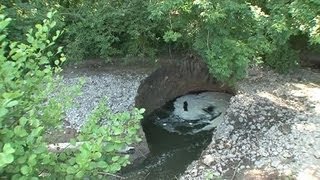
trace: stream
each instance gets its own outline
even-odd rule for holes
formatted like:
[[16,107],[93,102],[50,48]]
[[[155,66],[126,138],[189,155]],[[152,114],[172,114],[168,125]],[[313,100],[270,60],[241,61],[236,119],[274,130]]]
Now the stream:
[[202,152],[210,143],[212,139],[213,132],[218,125],[223,120],[223,116],[227,108],[231,96],[230,94],[214,92],[202,92],[189,94],[179,97],[169,102],[165,105],[144,118],[142,122],[142,126],[147,140],[150,151],[150,153],[144,161],[137,164],[134,164],[124,169],[122,175],[128,179],[148,179],[152,180],[163,179],[177,179],[186,169],[191,162],[199,158]]

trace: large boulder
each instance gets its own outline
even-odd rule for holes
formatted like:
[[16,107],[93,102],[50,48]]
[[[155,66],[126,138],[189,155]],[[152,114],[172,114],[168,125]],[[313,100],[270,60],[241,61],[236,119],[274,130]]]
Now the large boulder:
[[182,61],[177,61],[169,63],[163,65],[157,69],[141,83],[138,90],[138,94],[135,100],[136,107],[147,109],[146,110],[145,116],[152,112],[156,109],[162,106],[167,102],[185,94],[192,92],[212,91],[221,92],[233,93],[232,88],[220,83],[210,74],[208,69],[206,65],[203,61],[196,59],[186,59]]

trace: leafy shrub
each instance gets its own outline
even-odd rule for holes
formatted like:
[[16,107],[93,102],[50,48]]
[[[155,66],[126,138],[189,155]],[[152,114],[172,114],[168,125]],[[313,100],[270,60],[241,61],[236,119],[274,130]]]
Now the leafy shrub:
[[[25,36],[31,28],[33,28],[36,24],[40,24],[46,17],[47,12],[51,10],[57,5],[52,1],[30,0],[20,1],[14,0],[7,1],[1,2],[1,5],[7,7],[3,11],[4,14],[11,18],[11,22],[7,28],[11,31],[7,36],[7,38],[14,41],[18,41],[26,43],[27,42]],[[55,27],[52,27],[52,33],[59,29],[61,29],[64,25],[63,21],[59,20],[61,16],[57,10],[54,17],[52,17],[56,23]]]
[[[0,168],[0,177],[7,179],[36,179],[40,177],[49,178],[56,178],[65,177],[69,179],[80,178],[86,176],[98,176],[98,174],[113,173],[117,171],[128,163],[128,156],[119,154],[119,150],[130,144],[139,140],[137,136],[142,110],[135,109],[131,112],[117,114],[113,114],[102,104],[94,111],[77,140],[83,141],[78,151],[56,153],[50,152],[44,138],[45,133],[51,129],[60,127],[66,105],[70,104],[77,91],[64,91],[65,88],[57,88],[59,67],[65,60],[60,48],[50,52],[49,47],[54,45],[56,39],[62,34],[58,31],[51,37],[50,29],[54,28],[53,13],[48,13],[46,19],[34,29],[28,30],[26,43],[10,41],[7,38],[7,28],[11,20],[0,14],[0,41],[1,45],[0,54]],[[61,58],[53,60],[56,66],[51,66],[50,61],[55,54]],[[103,119],[107,121],[108,126],[102,126],[99,121]],[[56,98],[51,98],[52,94],[56,94]],[[75,140],[71,140],[73,145]]]
[[152,56],[166,48],[176,50],[192,52],[203,59],[207,64],[211,73],[221,81],[233,82],[245,76],[247,67],[257,59],[263,59],[266,64],[280,71],[284,72],[297,65],[300,51],[290,40],[299,35],[307,37],[307,49],[318,52],[320,48],[319,15],[320,5],[318,1],[311,1],[295,0],[291,1],[241,0],[220,0],[204,1],[200,0],[190,1],[163,1],[123,0],[119,1],[111,0],[94,0],[90,1],[78,0],[59,0],[47,1],[35,0],[17,1],[13,0],[2,3],[8,7],[7,14],[14,15],[16,24],[9,27],[12,31],[9,38],[22,37],[30,26],[40,21],[42,15],[51,8],[58,8],[58,15],[56,19],[59,28],[66,27],[63,40],[57,43],[66,45],[66,53],[70,60],[80,60],[93,57],[106,59],[111,56]]
[[[231,0],[221,1],[222,0],[204,1],[197,0],[195,1],[155,1],[150,5],[151,19],[166,22],[168,26],[163,34],[165,39],[169,39],[168,34],[177,44],[186,45],[193,48],[197,54],[201,56],[207,63],[211,73],[220,80],[225,81],[233,82],[245,76],[247,66],[260,56],[267,57],[263,60],[270,66],[278,70],[283,71],[295,66],[297,64],[298,52],[292,49],[289,42],[291,37],[300,34],[307,34],[311,44],[319,44],[319,12],[320,6],[319,2],[313,1],[306,2],[297,0],[289,2],[285,1],[273,1],[257,0],[247,1],[239,0],[235,1]],[[174,37],[172,32],[181,35],[178,39]]]
[[147,2],[142,0],[136,0],[132,1],[124,0],[119,1],[109,0],[98,0],[93,3],[88,1],[80,3],[76,10],[77,13],[72,13],[65,17],[67,22],[68,20],[67,33],[68,37],[66,42],[67,46],[67,53],[68,57],[74,60],[81,60],[90,57],[101,57],[106,59],[111,56],[153,56],[155,53],[154,45],[155,41],[155,35],[153,32],[155,25],[148,19]]
[[283,73],[287,73],[288,71],[293,69],[293,68],[297,67],[299,63],[299,59],[298,58],[299,56],[297,51],[289,47],[291,46],[286,44],[282,46],[279,46],[276,50],[271,53],[273,54],[267,54],[265,58],[265,63],[271,67],[279,72]]

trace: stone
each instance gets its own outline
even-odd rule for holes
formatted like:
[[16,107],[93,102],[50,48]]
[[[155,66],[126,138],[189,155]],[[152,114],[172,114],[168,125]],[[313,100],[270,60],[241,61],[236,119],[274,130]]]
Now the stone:
[[203,161],[204,164],[208,166],[210,166],[215,160],[215,158],[211,155],[205,155]]
[[262,160],[257,161],[255,162],[255,166],[258,168],[262,168],[265,164]]
[[277,160],[273,160],[271,163],[271,166],[275,168],[278,168],[281,162],[280,160],[276,159]]

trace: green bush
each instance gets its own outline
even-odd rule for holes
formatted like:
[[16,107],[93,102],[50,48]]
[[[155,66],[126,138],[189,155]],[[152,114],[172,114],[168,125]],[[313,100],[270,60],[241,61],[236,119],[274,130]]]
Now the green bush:
[[[41,24],[42,20],[46,18],[46,14],[53,8],[58,9],[56,8],[57,4],[52,1],[32,0],[26,0],[22,1],[18,0],[12,0],[8,1],[1,2],[1,5],[7,7],[3,11],[4,14],[11,18],[11,22],[7,28],[10,29],[10,33],[6,36],[9,40],[22,42],[27,43],[25,36],[31,28],[33,28],[37,24]],[[52,17],[57,24],[53,27],[52,32],[63,28],[64,24],[61,18],[60,11],[57,11],[54,17]]]
[[[56,31],[52,37],[50,31],[56,24],[52,18],[54,13],[50,12],[41,24],[36,24],[34,29],[28,30],[26,43],[11,41],[7,39],[7,34],[11,32],[5,28],[9,26],[11,19],[1,14],[0,18],[0,41],[1,45],[0,54],[0,169],[0,178],[9,179],[20,179],[59,178],[64,177],[68,179],[81,178],[86,176],[95,177],[117,172],[120,168],[128,164],[128,156],[119,153],[119,151],[134,142],[140,141],[137,135],[139,128],[139,122],[142,117],[143,110],[135,109],[131,112],[114,114],[102,103],[95,109],[78,137],[70,142],[74,144],[76,140],[82,142],[78,151],[55,153],[48,150],[48,145],[44,138],[46,132],[61,127],[61,123],[64,116],[64,111],[77,93],[79,88],[74,90],[58,87],[60,66],[65,60],[60,48],[54,51],[49,50],[61,34],[61,31]],[[108,126],[103,126],[100,121],[106,122]],[[57,56],[61,57],[52,61],[52,58]],[[51,66],[50,61],[54,62],[55,66]]]
[[309,44],[320,44],[319,38],[320,36],[319,20],[320,3],[317,1],[277,1],[255,0],[250,1],[236,0],[227,0],[223,1],[219,0],[205,1],[195,0],[197,1],[153,1],[150,5],[151,19],[168,24],[163,34],[166,41],[171,40],[182,46],[189,46],[206,61],[211,73],[220,80],[224,81],[233,82],[245,76],[247,67],[251,63],[255,63],[253,60],[259,57],[267,57],[263,60],[270,66],[280,71],[285,71],[297,65],[298,54],[297,50],[292,49],[292,44],[289,43],[291,38],[299,34],[306,35],[309,37]]
[[81,60],[92,57],[98,57],[106,59],[111,56],[154,56],[155,52],[154,48],[156,43],[154,31],[155,27],[154,23],[148,19],[147,2],[142,0],[123,0],[119,1],[111,0],[98,0],[93,3],[89,1],[79,3],[79,7],[66,15],[66,21],[68,22],[67,31],[67,38],[66,42],[67,46],[67,56],[73,60]]
[[[162,53],[164,49],[168,48],[170,53],[175,52],[191,52],[205,61],[211,73],[221,81],[233,82],[244,77],[250,64],[255,63],[255,59],[262,59],[268,65],[279,71],[284,72],[298,65],[299,61],[298,56],[301,50],[319,51],[320,47],[319,18],[320,5],[319,1],[292,0],[294,1],[241,0],[181,1],[183,0],[170,1],[116,0],[94,0],[90,1],[78,0],[55,0],[51,1],[45,0],[24,1],[12,0],[2,3],[8,7],[7,14],[12,15],[15,21],[10,27],[9,39],[22,39],[27,29],[40,21],[46,11],[52,8],[58,8],[58,14],[55,19],[59,28],[65,27],[64,38],[57,43],[66,46],[66,53],[69,60],[81,60],[93,57],[107,59],[111,56],[121,57],[128,56],[153,56],[157,53]],[[291,40],[298,36],[306,37],[307,47],[298,48]]]

